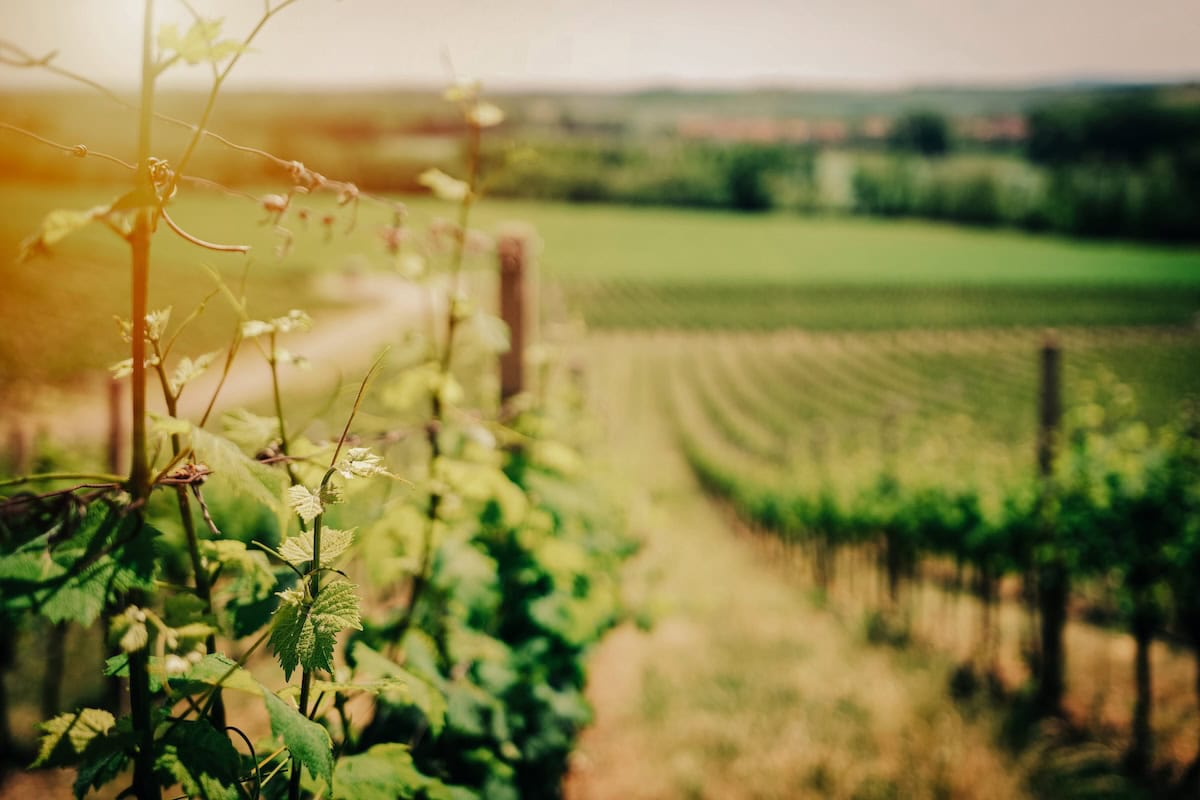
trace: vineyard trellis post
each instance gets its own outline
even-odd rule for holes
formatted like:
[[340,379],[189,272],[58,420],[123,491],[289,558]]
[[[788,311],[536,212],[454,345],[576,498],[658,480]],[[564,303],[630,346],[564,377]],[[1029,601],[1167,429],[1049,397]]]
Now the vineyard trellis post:
[[31,471],[32,459],[32,452],[31,439],[28,427],[23,423],[18,421],[11,426],[9,431],[8,456],[11,468],[14,470],[14,474],[24,474]]
[[[1046,546],[1040,556],[1035,556],[1038,601],[1040,616],[1040,655],[1037,662],[1037,706],[1042,713],[1055,714],[1060,711],[1064,689],[1065,655],[1064,641],[1069,583],[1066,567],[1056,541],[1056,532],[1043,515],[1041,535]],[[1061,350],[1055,337],[1047,334],[1040,350],[1039,424],[1037,454],[1042,506],[1049,501],[1054,462],[1060,431],[1062,411],[1061,400]]]
[[518,232],[506,232],[498,238],[497,245],[500,278],[499,291],[499,314],[509,329],[510,347],[500,358],[500,398],[502,403],[525,390],[524,357],[527,334],[527,283],[529,247],[528,237]]

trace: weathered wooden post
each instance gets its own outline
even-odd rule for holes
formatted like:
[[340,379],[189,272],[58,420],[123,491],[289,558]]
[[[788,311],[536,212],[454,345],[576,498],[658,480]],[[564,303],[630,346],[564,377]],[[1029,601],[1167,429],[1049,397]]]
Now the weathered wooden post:
[[511,228],[502,232],[498,238],[497,245],[500,272],[499,295],[500,318],[509,326],[510,348],[500,356],[500,398],[502,404],[526,389],[524,356],[527,343],[527,287],[526,282],[529,264],[530,237],[526,231]]
[[1040,356],[1039,429],[1038,435],[1037,456],[1039,475],[1047,479],[1052,472],[1056,441],[1061,420],[1060,349],[1056,339],[1052,334],[1047,334],[1043,341]]
[[27,427],[22,423],[18,421],[11,426],[9,430],[8,455],[9,459],[9,465],[12,470],[13,475],[25,475],[30,473],[32,462],[32,453],[31,438]]
[[[1042,535],[1045,546],[1041,561],[1035,560],[1038,602],[1041,619],[1040,632],[1040,654],[1037,665],[1037,705],[1042,713],[1055,714],[1060,713],[1065,687],[1065,661],[1064,638],[1069,588],[1069,576],[1056,541],[1057,535],[1053,522],[1044,519]],[[1061,353],[1056,337],[1047,334],[1040,351],[1039,426],[1037,456],[1043,503],[1048,501],[1061,424]]]

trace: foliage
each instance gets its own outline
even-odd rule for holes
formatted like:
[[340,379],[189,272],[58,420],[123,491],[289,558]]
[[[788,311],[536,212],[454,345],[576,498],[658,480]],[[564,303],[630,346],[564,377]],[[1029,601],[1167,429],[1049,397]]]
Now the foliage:
[[[438,199],[457,205],[457,223],[435,222],[424,237],[411,236],[403,207],[267,153],[259,156],[285,167],[292,184],[283,192],[252,199],[288,248],[312,213],[292,201],[320,191],[333,195],[336,211],[321,218],[327,237],[358,220],[359,203],[382,206],[386,226],[374,242],[394,267],[446,301],[431,317],[445,335],[405,335],[405,356],[387,363],[381,355],[336,421],[297,425],[285,408],[307,402],[281,386],[281,372],[305,360],[282,346],[314,326],[305,311],[252,317],[247,300],[213,273],[218,287],[188,315],[147,308],[147,283],[156,226],[202,248],[244,253],[248,247],[207,243],[174,221],[176,195],[195,183],[184,174],[224,80],[262,26],[294,0],[265,4],[262,19],[245,40],[222,38],[220,21],[197,18],[192,28],[147,29],[143,85],[151,97],[158,73],[177,66],[204,64],[212,68],[212,91],[180,159],[172,163],[150,156],[139,159],[133,190],[87,212],[51,211],[27,250],[38,257],[87,225],[102,224],[130,247],[132,318],[117,321],[130,356],[113,367],[117,378],[131,380],[134,402],[130,477],[91,472],[21,475],[0,483],[0,616],[103,627],[110,653],[103,672],[128,686],[130,710],[83,708],[46,721],[35,766],[76,767],[76,796],[108,784],[142,800],[176,786],[187,797],[555,797],[575,735],[590,715],[583,697],[583,653],[619,616],[615,571],[629,548],[615,514],[599,505],[577,470],[582,460],[570,443],[578,423],[578,403],[561,399],[551,364],[543,370],[540,399],[522,395],[499,408],[487,377],[509,342],[505,325],[476,306],[458,283],[466,264],[494,255],[491,238],[467,226],[481,190],[481,138],[505,118],[473,82],[458,82],[445,92],[466,128],[467,177],[431,168],[422,180]],[[207,426],[221,383],[200,418],[183,419],[178,400],[205,370],[226,369],[243,346],[261,354],[273,417],[230,411],[222,434]],[[219,293],[237,320],[232,341],[220,350],[183,355],[178,337]],[[167,414],[149,418],[140,402],[149,379],[160,387]],[[237,720],[257,713],[270,721],[270,734],[253,743]],[[265,642],[277,669],[251,673],[248,658]],[[346,702],[360,694],[372,698],[367,721],[350,719]],[[378,405],[366,392],[372,378],[387,383]],[[396,429],[410,424],[427,435],[416,441]],[[137,148],[152,154],[154,142],[143,132]],[[374,570],[376,556],[402,569]],[[364,425],[359,415],[366,405],[374,422]]]
[[938,156],[946,154],[951,148],[951,136],[948,120],[942,115],[932,110],[912,110],[894,120],[888,138],[888,144],[892,149],[911,152],[926,156]]
[[[879,383],[874,392],[904,390],[916,406],[942,406],[932,377],[932,353],[924,354],[925,368],[908,372],[895,352],[884,355],[898,379],[887,380],[880,364],[873,372],[846,367],[815,376],[803,359],[791,369],[799,376],[833,384],[828,397],[801,400],[799,410],[779,405],[803,394],[769,386],[788,379],[778,349],[762,367],[743,366],[741,376],[730,366],[699,367],[673,399],[682,449],[701,484],[757,529],[769,531],[807,555],[820,588],[834,579],[829,551],[852,547],[875,555],[889,588],[883,605],[868,617],[868,633],[879,641],[904,642],[905,586],[921,563],[969,568],[982,613],[978,665],[990,671],[988,634],[998,581],[1009,574],[1028,578],[1041,564],[1063,564],[1071,586],[1111,586],[1115,623],[1130,629],[1138,650],[1134,724],[1126,764],[1132,774],[1145,778],[1153,762],[1151,642],[1170,633],[1194,641],[1194,578],[1196,527],[1200,522],[1200,469],[1194,416],[1170,406],[1155,410],[1162,424],[1153,429],[1137,417],[1132,389],[1103,372],[1094,380],[1071,380],[1075,403],[1067,418],[1051,476],[1033,475],[1032,443],[1013,420],[988,437],[984,421],[1003,405],[1019,403],[1020,392],[993,377],[982,385],[973,409],[961,397],[948,403],[981,421],[972,425],[939,411],[922,425],[910,409],[904,429],[896,420],[899,398],[881,420],[867,399],[846,408],[867,386],[844,378],[854,373]],[[826,430],[819,442],[779,447],[777,436],[789,436],[816,417]],[[884,431],[877,444],[855,443],[864,418],[878,420]],[[915,391],[906,373],[926,381],[926,391]],[[766,385],[757,391],[737,391],[737,383]],[[1173,406],[1183,387],[1170,383]],[[988,373],[1003,368],[994,356]],[[764,371],[774,361],[775,376]]]

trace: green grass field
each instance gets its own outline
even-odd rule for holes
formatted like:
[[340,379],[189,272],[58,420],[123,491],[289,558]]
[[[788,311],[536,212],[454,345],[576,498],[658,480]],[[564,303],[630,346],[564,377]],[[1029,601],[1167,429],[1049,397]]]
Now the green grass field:
[[[1191,324],[1200,305],[1200,249],[1152,247],[1123,243],[1076,242],[1053,237],[963,229],[931,223],[720,213],[488,200],[477,213],[475,226],[489,232],[508,220],[533,223],[542,239],[541,275],[564,285],[576,308],[593,326],[852,329],[1021,325]],[[123,350],[110,317],[126,313],[127,273],[124,244],[98,227],[81,232],[56,247],[52,256],[17,265],[10,256],[48,210],[87,207],[112,199],[116,192],[103,188],[60,188],[12,184],[0,186],[0,262],[5,290],[0,296],[0,374],[36,381],[60,381],[115,361]],[[203,266],[217,267],[229,282],[239,281],[248,262],[246,289],[256,312],[266,316],[298,305],[311,309],[333,302],[312,289],[312,277],[331,270],[391,268],[377,233],[392,218],[388,209],[364,203],[352,231],[344,209],[328,235],[315,218],[334,209],[331,197],[309,198],[315,217],[307,226],[292,222],[293,251],[281,260],[274,251],[281,238],[252,202],[191,189],[172,206],[175,218],[201,239],[254,246],[250,258],[198,250],[163,230],[156,239],[151,303],[186,309],[213,286]],[[218,302],[190,345],[203,349],[222,343],[230,316]],[[415,231],[453,209],[427,198],[405,199]]]

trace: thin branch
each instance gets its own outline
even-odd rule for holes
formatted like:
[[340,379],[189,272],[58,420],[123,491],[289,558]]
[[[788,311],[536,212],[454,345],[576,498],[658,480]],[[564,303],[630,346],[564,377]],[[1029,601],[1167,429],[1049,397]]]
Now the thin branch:
[[[336,192],[348,191],[353,183],[330,179],[309,170],[300,162],[279,157],[263,149],[235,142],[220,134],[193,123],[156,111],[153,116],[157,120],[191,131],[197,137],[207,137],[232,150],[256,156],[295,176],[306,174],[313,176],[313,188],[324,188]],[[0,40],[0,51],[7,49],[19,55],[19,60],[0,55],[0,64],[21,68],[41,68],[59,76],[82,84],[94,90],[115,104],[129,111],[137,111],[137,107],[108,87],[82,75],[50,63],[58,55],[55,51],[39,59],[10,42]],[[364,192],[356,192],[357,196],[382,206],[394,209],[395,203],[387,198]],[[260,28],[269,18],[296,0],[288,1],[272,9],[268,2]],[[182,175],[182,162],[176,172],[175,182],[199,182],[203,180]],[[254,196],[219,187],[232,194],[236,193],[258,202]],[[246,41],[247,45],[257,32],[258,28]]]
[[254,777],[256,781],[256,797],[261,790],[261,784],[262,778],[259,766],[255,747],[247,735],[240,729],[235,726],[226,726],[223,732],[231,732],[236,734],[244,742],[248,749],[251,761],[254,766]]
[[360,384],[354,403],[336,447],[330,463],[331,469],[336,462],[348,435],[352,423],[359,409],[363,395],[370,379],[379,367],[390,348],[385,348],[376,359],[364,377]]
[[250,251],[250,246],[238,245],[225,245],[208,242],[198,238],[182,229],[170,216],[163,207],[159,212],[162,218],[173,232],[190,243],[200,247],[218,252],[231,252],[244,254]]
[[211,532],[218,539],[222,538],[222,535],[212,516],[210,511],[205,501],[201,490],[199,484],[192,484],[191,487],[193,493],[196,498],[201,510],[203,519]]
[[[81,158],[93,157],[115,164],[131,171],[136,170],[136,165],[104,152],[94,150],[83,144],[69,145],[52,140],[10,123],[0,122],[0,129],[11,131],[68,154]],[[231,196],[249,200],[257,205],[260,201],[256,196],[203,177],[187,175],[179,175],[179,181],[200,187],[218,191]]]
[[48,146],[81,158],[92,157],[111,162],[131,171],[135,169],[135,165],[125,161],[117,157],[103,152],[92,150],[82,144],[72,145],[67,145],[48,139],[30,131],[9,123],[0,122],[0,128],[20,134]]
[[174,331],[163,347],[162,352],[162,358],[165,360],[170,354],[180,334],[195,320],[202,315],[207,306],[208,302],[221,291],[215,287],[211,292],[202,299],[187,317],[186,317],[176,326]]
[[41,58],[36,58],[18,46],[5,40],[0,40],[0,51],[7,49],[17,54],[23,60],[19,61],[0,55],[0,64],[25,68],[42,68],[52,73],[85,85],[98,92],[110,100],[129,110],[136,110],[136,106],[123,99],[114,91],[94,80],[85,76],[55,65],[51,62],[57,55],[57,51],[52,52]]
[[[123,481],[124,477],[106,473],[68,472],[50,472],[16,477],[0,481],[0,488],[23,485],[27,483],[55,481],[62,480],[104,481],[105,485],[112,484],[118,484]],[[91,485],[84,484],[83,488]]]
[[[239,61],[242,55],[273,16],[297,0],[285,0],[275,8],[268,7],[261,16],[258,22],[242,42],[242,46],[233,55],[222,70],[218,73],[214,62],[213,67],[214,75],[212,85],[202,113],[190,139],[175,166],[182,173],[203,137],[223,84]],[[170,197],[179,181],[173,177],[164,196]],[[185,2],[185,7],[194,14],[196,13]]]

